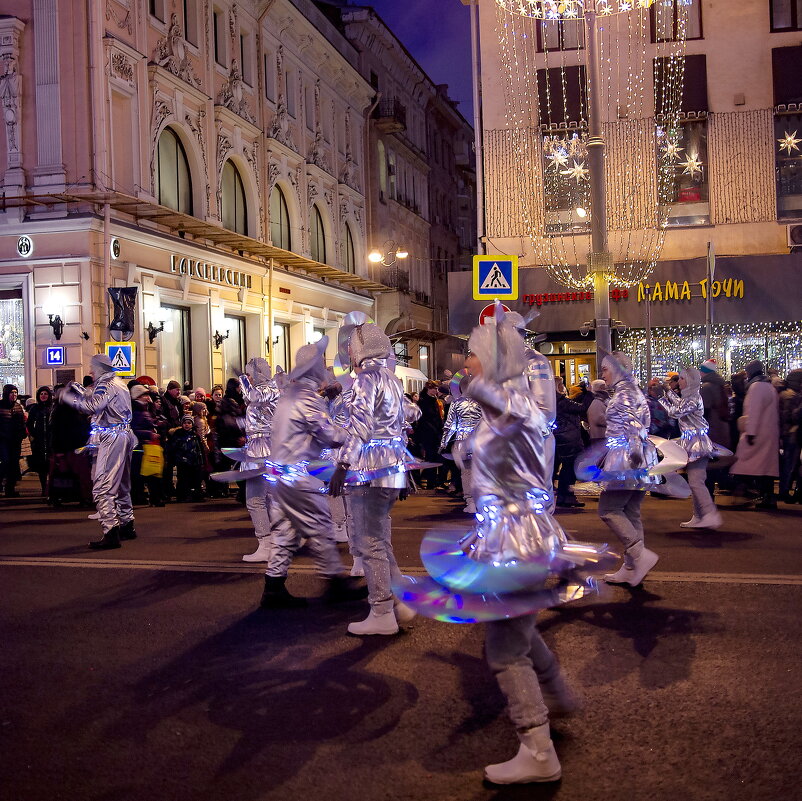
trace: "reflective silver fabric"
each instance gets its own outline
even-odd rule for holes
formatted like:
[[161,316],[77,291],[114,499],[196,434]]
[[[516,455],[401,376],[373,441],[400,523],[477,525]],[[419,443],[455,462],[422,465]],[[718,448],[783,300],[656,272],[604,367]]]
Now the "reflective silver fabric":
[[[340,453],[340,460],[349,464],[351,470],[364,471],[387,467],[399,466],[414,459],[406,448],[405,425],[418,417],[421,411],[413,404],[406,402],[401,381],[387,368],[385,359],[366,359],[362,365],[362,370],[354,381],[349,423],[347,428],[348,438]],[[406,486],[406,475],[402,472],[369,481],[369,485],[401,489]]]
[[[252,383],[248,376],[244,374],[239,379],[243,396],[247,402],[245,421],[246,443],[246,452],[248,456],[265,458],[270,456],[270,437],[274,413],[280,393],[275,381],[266,379],[260,384]],[[258,466],[254,463],[244,465],[243,469]]]
[[611,387],[611,397],[606,408],[606,430],[608,450],[601,465],[603,470],[611,474],[620,474],[621,478],[604,481],[607,490],[627,490],[646,489],[660,483],[659,477],[649,476],[646,471],[658,463],[658,454],[653,444],[647,438],[651,417],[645,397],[633,380],[622,378]]
[[692,462],[701,458],[710,457],[713,452],[713,444],[708,434],[709,427],[704,415],[704,407],[699,390],[689,386],[683,390],[681,398],[671,391],[658,400],[670,416],[678,421],[681,434],[679,442],[688,454],[688,461]]
[[104,534],[115,527],[133,521],[133,509],[130,497],[130,472],[132,452],[137,440],[129,426],[131,419],[131,396],[126,384],[113,373],[106,373],[97,380],[92,390],[87,391],[79,383],[70,384],[70,390],[61,395],[63,402],[91,416],[91,428],[89,444],[95,447],[92,470],[93,495]]
[[553,369],[547,357],[537,351],[527,348],[526,353],[528,362],[525,374],[536,403],[543,413],[549,426],[553,427],[556,420],[556,390]]
[[350,407],[353,397],[353,389],[345,389],[329,403],[328,406],[330,417],[335,424],[343,428],[347,428],[350,420]]
[[564,531],[549,512],[552,496],[552,478],[547,447],[548,429],[545,415],[538,406],[525,377],[521,375],[508,380],[501,385],[475,377],[466,392],[481,405],[483,416],[473,436],[472,484],[478,510],[476,529],[462,541],[464,551],[479,561],[507,562],[522,558],[549,560],[565,539]]
[[473,433],[481,420],[482,412],[480,405],[472,399],[466,396],[461,396],[451,404],[445,421],[440,446],[441,450],[446,448],[453,439],[455,443],[463,442]]

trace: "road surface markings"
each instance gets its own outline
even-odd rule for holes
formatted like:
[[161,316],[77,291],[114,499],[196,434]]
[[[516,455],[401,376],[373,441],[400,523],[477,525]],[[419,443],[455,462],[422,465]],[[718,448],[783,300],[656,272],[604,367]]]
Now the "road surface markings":
[[[193,572],[259,574],[264,573],[265,563],[244,564],[234,564],[226,562],[195,562],[156,560],[136,560],[68,557],[9,557],[0,557],[0,566],[25,566],[54,567]],[[802,576],[796,575],[721,573],[685,573],[651,572],[649,576],[649,582],[716,584],[781,585],[802,586]],[[317,573],[314,565],[298,564],[291,567],[291,572],[306,574]],[[402,573],[414,576],[427,575],[421,566],[401,566]]]

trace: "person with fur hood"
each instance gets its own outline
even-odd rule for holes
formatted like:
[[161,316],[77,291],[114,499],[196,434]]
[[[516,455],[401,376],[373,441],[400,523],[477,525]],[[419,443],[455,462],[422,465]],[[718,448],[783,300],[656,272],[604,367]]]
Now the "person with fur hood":
[[723,520],[714,503],[706,484],[708,463],[715,450],[709,434],[709,427],[704,415],[704,406],[700,392],[701,384],[701,373],[694,368],[687,368],[679,374],[680,397],[668,392],[660,401],[670,416],[678,421],[681,433],[679,442],[688,455],[687,476],[692,493],[693,515],[689,521],[679,524],[685,528],[696,528],[717,529],[722,525]]

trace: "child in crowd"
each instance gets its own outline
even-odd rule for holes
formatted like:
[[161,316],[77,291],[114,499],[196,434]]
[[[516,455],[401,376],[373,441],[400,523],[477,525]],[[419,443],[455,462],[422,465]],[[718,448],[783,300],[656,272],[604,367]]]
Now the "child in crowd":
[[178,502],[185,502],[191,500],[200,501],[204,500],[202,484],[206,460],[206,452],[202,441],[195,429],[195,418],[190,414],[185,414],[181,421],[181,428],[176,430],[166,447],[171,463],[176,465],[177,473],[177,485],[176,494]]

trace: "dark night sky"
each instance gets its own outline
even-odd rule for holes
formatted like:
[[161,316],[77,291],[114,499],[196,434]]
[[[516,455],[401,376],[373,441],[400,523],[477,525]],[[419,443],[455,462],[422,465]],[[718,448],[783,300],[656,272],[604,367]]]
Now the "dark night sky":
[[460,0],[361,0],[362,4],[373,6],[384,21],[436,84],[445,83],[449,84],[449,94],[452,99],[459,101],[459,111],[473,125],[472,110],[470,16],[469,8],[461,4]]

